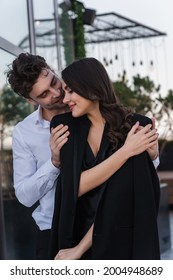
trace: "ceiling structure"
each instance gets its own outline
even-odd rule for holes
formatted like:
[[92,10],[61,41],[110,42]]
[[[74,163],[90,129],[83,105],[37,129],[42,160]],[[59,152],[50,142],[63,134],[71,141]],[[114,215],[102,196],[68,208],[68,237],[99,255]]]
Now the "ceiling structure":
[[[96,44],[105,42],[109,42],[129,40],[143,38],[148,38],[162,36],[166,36],[166,33],[162,32],[125,17],[113,12],[109,12],[111,13],[97,14],[95,17],[94,21],[92,25],[84,25],[85,35],[85,44]],[[40,20],[35,20],[35,24],[39,22],[39,26],[37,26],[36,31],[36,43],[37,47],[48,47],[55,46],[56,43],[55,36],[54,19],[38,19]],[[28,41],[28,35],[20,42],[19,46],[24,48],[28,46],[29,42]]]
[[85,37],[86,43],[98,43],[114,41],[133,40],[131,39],[147,38],[159,36],[164,36],[167,34],[162,32],[161,32],[152,28],[135,21],[127,18],[116,13],[112,12],[110,13],[98,14],[95,19],[93,25],[85,25]]

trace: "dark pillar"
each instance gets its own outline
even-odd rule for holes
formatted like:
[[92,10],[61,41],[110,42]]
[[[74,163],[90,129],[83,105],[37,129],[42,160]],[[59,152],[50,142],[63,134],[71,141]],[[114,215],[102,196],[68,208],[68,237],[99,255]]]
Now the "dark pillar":
[[[4,219],[3,204],[2,192],[1,185],[0,186],[0,260],[2,260],[6,259],[5,256],[6,256],[5,251],[5,232]],[[1,173],[0,175],[1,177]]]

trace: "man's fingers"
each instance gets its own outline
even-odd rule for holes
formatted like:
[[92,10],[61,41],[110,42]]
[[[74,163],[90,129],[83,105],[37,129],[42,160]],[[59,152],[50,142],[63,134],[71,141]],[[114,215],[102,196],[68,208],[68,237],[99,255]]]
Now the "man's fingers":
[[63,126],[65,125],[60,125],[58,126],[51,131],[51,134],[52,136],[55,140],[62,136],[66,131],[67,133],[68,127],[67,125]]
[[147,137],[151,137],[153,135],[158,134],[157,131],[157,129],[151,129],[153,130],[149,130],[146,134]]
[[155,129],[155,118],[152,118],[152,128]]

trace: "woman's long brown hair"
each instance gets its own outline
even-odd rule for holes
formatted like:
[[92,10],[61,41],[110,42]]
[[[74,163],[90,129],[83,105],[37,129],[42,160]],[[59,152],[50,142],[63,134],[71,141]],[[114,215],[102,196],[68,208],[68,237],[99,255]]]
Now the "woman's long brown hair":
[[122,145],[124,142],[128,132],[131,127],[131,119],[132,111],[120,104],[117,98],[111,82],[106,70],[102,64],[96,59],[91,57],[92,58],[83,58],[76,61],[71,64],[65,68],[62,72],[62,78],[69,88],[81,96],[89,100],[94,101],[99,101],[99,105],[100,111],[103,117],[109,126],[108,136],[113,146],[114,151],[118,145]]

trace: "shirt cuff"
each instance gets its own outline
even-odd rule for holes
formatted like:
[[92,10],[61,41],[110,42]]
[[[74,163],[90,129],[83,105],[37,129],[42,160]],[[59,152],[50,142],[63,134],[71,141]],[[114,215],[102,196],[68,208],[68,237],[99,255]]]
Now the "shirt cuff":
[[51,173],[58,176],[60,172],[60,168],[55,167],[52,162],[50,158],[47,162],[45,167],[48,173]]
[[153,163],[155,167],[156,169],[160,163],[159,155],[154,161],[153,159]]

